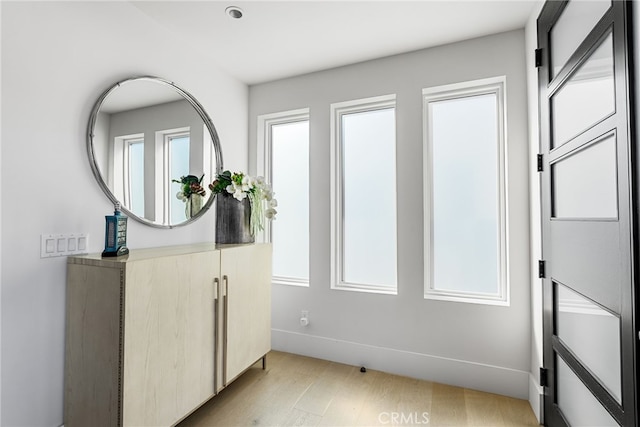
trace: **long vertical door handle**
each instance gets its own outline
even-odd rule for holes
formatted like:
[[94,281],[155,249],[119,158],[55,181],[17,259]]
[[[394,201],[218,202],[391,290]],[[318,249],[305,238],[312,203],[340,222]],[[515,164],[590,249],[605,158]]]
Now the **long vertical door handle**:
[[224,274],[223,279],[223,291],[222,289],[224,300],[223,329],[223,350],[222,370],[223,386],[226,387],[227,383],[227,346],[228,314],[228,276]]
[[213,323],[214,337],[213,360],[213,367],[214,365],[213,374],[213,383],[214,394],[218,394],[218,357],[219,345],[218,341],[219,337],[218,332],[219,301],[220,289],[220,280],[216,277],[214,280],[214,314]]

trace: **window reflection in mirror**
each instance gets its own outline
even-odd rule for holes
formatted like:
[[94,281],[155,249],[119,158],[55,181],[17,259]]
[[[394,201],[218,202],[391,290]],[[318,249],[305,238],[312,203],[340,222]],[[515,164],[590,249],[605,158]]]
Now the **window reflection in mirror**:
[[[165,135],[165,148],[168,148],[169,168],[171,172],[171,177],[178,177],[185,176],[190,174],[189,154],[190,146],[190,133],[177,133],[175,134],[169,134]],[[171,204],[169,204],[171,221],[173,223],[180,223],[187,219],[185,211],[184,202],[176,197],[170,197]],[[172,182],[170,194],[176,194],[182,190],[180,183]]]
[[124,185],[124,196],[125,204],[130,207],[131,211],[140,217],[144,217],[144,138],[138,137],[124,140],[124,148],[123,153],[126,158],[123,163],[126,166],[122,169]]
[[[198,212],[185,213],[188,201],[177,198],[176,194],[181,190],[180,183],[171,182],[187,175],[204,176],[203,183],[210,182],[216,174],[218,164],[214,142],[218,137],[209,130],[202,116],[190,101],[171,86],[152,80],[143,80],[129,82],[112,90],[106,97],[97,111],[93,128],[90,132],[94,165],[98,170],[102,180],[115,199],[121,202],[126,211],[142,220],[160,226],[180,225],[190,220]],[[202,207],[207,209],[210,203],[205,203]],[[210,196],[207,188],[206,201]]]

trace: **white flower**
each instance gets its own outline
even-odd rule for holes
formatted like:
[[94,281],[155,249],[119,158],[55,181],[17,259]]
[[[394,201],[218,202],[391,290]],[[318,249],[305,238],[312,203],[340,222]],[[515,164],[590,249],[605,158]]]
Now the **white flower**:
[[265,185],[267,185],[266,181],[265,181],[263,176],[258,176],[254,178],[254,185],[257,187],[261,189],[265,187]]
[[239,201],[241,201],[247,197],[247,193],[244,189],[243,191],[244,185],[233,182],[233,183],[229,185],[226,187],[226,191]]
[[254,185],[253,180],[250,176],[246,175],[245,175],[242,180],[241,189],[242,191],[246,192],[250,191],[253,187]]
[[269,208],[265,210],[265,216],[267,219],[274,220],[277,213],[277,211],[276,210],[272,208]]
[[180,191],[176,194],[176,198],[184,202],[184,201],[188,200],[187,199],[182,191]]
[[277,200],[274,198],[273,198],[268,202],[268,206],[271,208],[274,208],[278,206]]
[[247,193],[242,189],[242,186],[237,186],[233,194],[233,197],[238,200],[241,201],[247,197]]

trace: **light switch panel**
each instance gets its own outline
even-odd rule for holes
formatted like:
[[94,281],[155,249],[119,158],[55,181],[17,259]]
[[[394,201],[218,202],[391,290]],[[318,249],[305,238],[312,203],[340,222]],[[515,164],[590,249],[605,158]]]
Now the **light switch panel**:
[[64,256],[86,254],[88,247],[88,233],[71,233],[67,234],[41,234],[41,258],[59,257]]

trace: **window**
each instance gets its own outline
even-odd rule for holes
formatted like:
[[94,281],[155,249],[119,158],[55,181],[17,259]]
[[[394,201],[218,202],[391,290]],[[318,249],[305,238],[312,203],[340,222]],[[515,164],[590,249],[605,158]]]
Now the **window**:
[[331,146],[332,154],[332,288],[385,293],[397,293],[396,178],[395,95],[331,104],[332,142]]
[[140,217],[144,217],[144,138],[134,138],[130,139],[124,139],[124,149],[123,154],[125,167],[123,168],[124,178],[124,201],[126,206],[129,206],[131,211]]
[[115,197],[123,203],[123,207],[134,214],[153,223],[172,226],[184,223],[188,219],[185,212],[186,204],[175,196],[181,189],[181,185],[172,181],[186,175],[205,176],[205,180],[210,179],[217,163],[213,146],[206,127],[203,125],[193,131],[191,126],[142,132],[133,134],[113,136],[108,160],[106,180]]
[[424,138],[424,188],[425,298],[508,305],[505,188],[505,78],[501,77],[423,90]]
[[114,136],[110,156],[108,161],[107,176],[108,186],[113,189],[114,196],[121,201],[134,213],[140,216],[144,216],[145,210],[145,199],[144,190],[145,180],[144,157],[145,153],[143,133]]
[[308,286],[309,280],[309,111],[305,109],[282,113],[260,116],[258,120],[262,159],[259,163],[258,175],[264,175],[271,184],[278,202],[277,220],[267,224],[266,234],[267,240],[272,242],[273,250],[273,262],[272,271],[274,283]]
[[186,221],[185,204],[186,203],[174,196],[181,190],[181,184],[171,181],[190,174],[190,136],[189,132],[179,132],[175,133],[164,133],[165,145],[165,153],[168,164],[169,176],[164,178],[164,182],[171,182],[171,189],[168,204],[171,225]]

